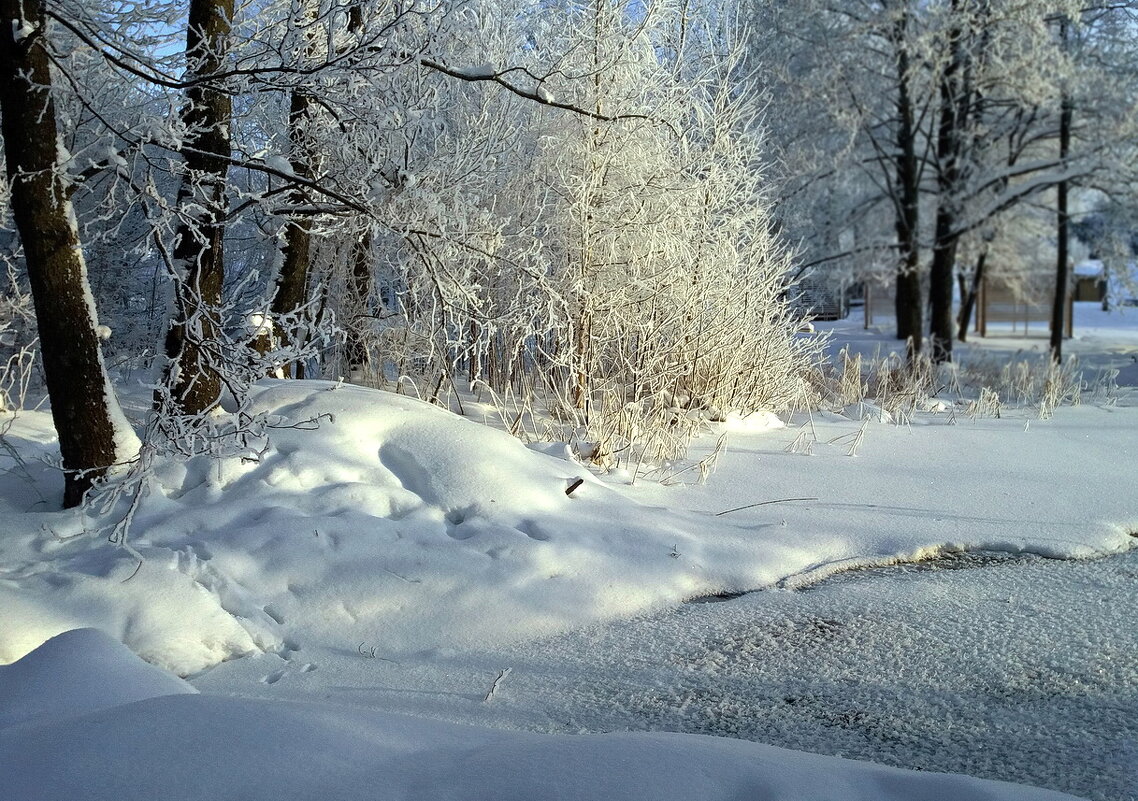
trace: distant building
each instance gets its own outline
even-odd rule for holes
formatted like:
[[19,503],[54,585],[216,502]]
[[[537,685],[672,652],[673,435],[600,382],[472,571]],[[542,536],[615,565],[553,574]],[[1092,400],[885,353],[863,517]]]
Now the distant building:
[[1089,259],[1075,265],[1073,272],[1074,283],[1072,290],[1072,300],[1077,301],[1087,301],[1102,302],[1106,295],[1106,277],[1104,263],[1097,259]]

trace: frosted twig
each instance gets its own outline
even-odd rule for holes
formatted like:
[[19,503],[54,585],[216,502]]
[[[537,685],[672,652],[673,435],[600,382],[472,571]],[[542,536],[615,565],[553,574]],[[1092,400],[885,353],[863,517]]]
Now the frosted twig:
[[508,676],[512,672],[512,668],[506,668],[499,671],[490,688],[483,699],[484,702],[488,702],[492,699],[502,683]]
[[787,498],[770,500],[746,505],[718,512],[713,516],[720,516],[735,512],[757,507],[779,503],[816,501],[820,499],[816,497],[803,497],[801,498]]
[[802,453],[806,455],[811,455],[812,449],[812,440],[806,431],[802,430],[796,437],[784,450],[789,453]]
[[389,574],[409,584],[417,584],[421,583],[421,579],[411,579],[392,570],[381,566],[380,569]]
[[847,456],[855,456],[857,451],[861,444],[868,426],[868,419],[864,419],[858,431],[840,435],[831,439],[826,443],[831,445],[844,444],[849,444],[847,452]]
[[138,574],[141,569],[143,565],[143,561],[140,557],[139,560],[135,568],[131,574],[127,578],[123,579],[120,583],[124,584],[128,582],[132,579]]
[[357,648],[358,653],[366,659],[373,659],[386,662],[393,664],[399,664],[394,660],[383,657],[379,657],[377,654],[378,646],[366,646],[366,643],[361,642]]

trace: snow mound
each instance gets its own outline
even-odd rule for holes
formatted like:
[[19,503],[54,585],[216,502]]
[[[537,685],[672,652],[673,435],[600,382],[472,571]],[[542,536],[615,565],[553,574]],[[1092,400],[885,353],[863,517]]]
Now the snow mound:
[[[242,457],[161,462],[134,519],[129,552],[106,545],[79,512],[34,512],[18,476],[0,474],[0,506],[14,512],[12,529],[0,541],[0,664],[16,660],[59,632],[86,626],[99,627],[154,664],[186,677],[242,656],[266,654],[289,663],[299,651],[320,649],[401,661],[419,654],[547,637],[570,629],[674,606],[687,599],[798,582],[858,565],[890,563],[940,549],[995,548],[1077,558],[1130,548],[1129,466],[1103,476],[1102,454],[1120,449],[1120,434],[1099,434],[1098,409],[1066,411],[1061,421],[1027,427],[1001,420],[949,426],[859,428],[847,417],[816,415],[808,429],[772,428],[778,419],[760,415],[733,429],[711,484],[676,487],[645,482],[623,487],[617,470],[602,484],[562,446],[530,448],[504,433],[405,396],[324,381],[265,381],[254,398],[252,412],[270,421],[266,439]],[[1057,442],[1072,443],[1060,459],[1085,480],[1056,490],[1049,465]],[[24,413],[11,432],[33,445],[46,435],[37,413]],[[932,481],[927,454],[935,452],[950,482]],[[811,458],[791,452],[806,430],[814,439]],[[975,465],[1000,465],[1003,482]]]
[[267,652],[285,659],[314,642],[350,650],[367,641],[388,655],[548,634],[670,603],[710,589],[705,567],[668,556],[688,540],[666,510],[649,510],[619,495],[573,461],[536,451],[503,433],[406,396],[321,381],[266,381],[250,410],[269,419],[268,440],[256,458],[199,459],[158,464],[152,490],[137,510],[131,544],[143,561],[82,534],[87,523],[73,513],[52,513],[49,526],[7,540],[8,581],[0,583],[0,600],[20,623],[0,632],[0,662],[16,659],[56,633],[79,626],[97,626],[115,635],[146,660],[186,677],[238,656]]
[[86,538],[60,543],[49,533],[38,532],[27,550],[40,551],[40,560],[8,571],[0,585],[0,609],[4,609],[4,620],[0,622],[0,664],[16,661],[55,635],[77,628],[96,627],[119,639],[132,651],[157,666],[186,677],[220,662],[269,648],[278,642],[270,632],[263,632],[259,641],[249,632],[253,627],[239,620],[224,608],[218,595],[170,562],[171,553],[146,548],[143,563],[126,553]]
[[59,634],[11,665],[0,667],[0,728],[39,718],[54,719],[67,718],[154,697],[198,692],[190,684],[142,661],[123,645],[105,633],[95,629],[82,628]]
[[6,776],[5,792],[22,801],[104,801],[110,797],[122,801],[196,801],[203,798],[238,798],[248,801],[276,801],[283,798],[340,801],[369,797],[475,801],[507,798],[652,801],[762,799],[766,801],[898,801],[918,798],[933,801],[1058,801],[1072,797],[1055,792],[959,776],[911,771],[786,750],[743,741],[679,734],[545,735],[474,728],[326,704],[274,702],[203,695],[159,697],[78,717],[0,731],[0,775]]

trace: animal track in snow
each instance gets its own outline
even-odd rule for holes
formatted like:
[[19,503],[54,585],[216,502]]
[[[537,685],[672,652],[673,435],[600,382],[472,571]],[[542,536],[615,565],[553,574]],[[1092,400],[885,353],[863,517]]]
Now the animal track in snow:
[[531,520],[524,520],[518,525],[518,530],[530,538],[537,541],[549,541],[552,537],[535,522]]
[[269,674],[261,678],[261,682],[270,685],[274,684],[283,678],[286,673],[285,669],[280,669]]
[[341,601],[341,606],[343,614],[353,623],[358,622],[360,615],[359,611],[354,606],[345,601]]
[[263,606],[263,611],[276,623],[282,626],[285,622],[285,617],[271,604]]
[[477,531],[473,528],[468,526],[456,525],[447,527],[447,535],[451,538],[457,540],[463,540],[470,539]]
[[475,536],[479,531],[474,519],[478,516],[475,507],[466,507],[464,508],[452,509],[445,514],[446,534],[454,540],[465,540]]

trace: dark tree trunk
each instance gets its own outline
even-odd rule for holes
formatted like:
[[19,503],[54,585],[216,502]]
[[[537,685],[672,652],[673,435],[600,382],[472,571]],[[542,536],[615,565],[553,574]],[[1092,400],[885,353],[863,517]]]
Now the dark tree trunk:
[[[929,288],[931,349],[933,362],[938,363],[951,362],[954,332],[953,301],[953,279],[959,235],[957,231],[957,205],[961,178],[960,163],[963,138],[961,129],[967,118],[969,82],[963,63],[962,32],[958,22],[947,31],[949,56],[940,80],[940,104],[937,137],[937,182],[938,194],[934,241]],[[953,0],[950,10],[953,15],[960,14],[958,0]]]
[[922,296],[919,272],[919,255],[914,242],[912,247],[905,249],[896,277],[895,312],[897,323],[897,338],[908,342],[909,355],[913,356],[922,350]]
[[[1057,184],[1057,247],[1056,280],[1051,319],[1050,346],[1051,358],[1057,363],[1062,361],[1062,345],[1066,328],[1065,323],[1069,277],[1069,231],[1068,198],[1069,182],[1064,179]],[[1069,92],[1064,88],[1061,99],[1059,137],[1061,169],[1066,169],[1070,149],[1071,131],[1073,119],[1073,101]],[[1060,23],[1060,37],[1065,48],[1068,36],[1068,22],[1064,18]]]
[[[182,215],[175,234],[174,261],[181,281],[177,289],[175,318],[168,331],[165,345],[173,402],[183,413],[196,414],[215,408],[221,398],[220,355],[215,350],[220,330],[220,314],[224,273],[224,238],[227,174],[230,156],[231,97],[225,90],[205,79],[188,88],[182,116],[187,131],[183,155],[187,174],[178,195]],[[206,79],[222,70],[228,50],[234,0],[190,0],[186,51],[189,76]]]
[[897,327],[897,338],[908,341],[910,357],[920,352],[922,345],[922,295],[920,287],[918,237],[919,231],[919,192],[920,174],[916,148],[917,127],[913,102],[909,89],[910,61],[906,43],[908,17],[907,10],[894,24],[893,31],[898,85],[896,142],[897,152],[895,167],[897,189],[895,225],[900,253],[896,274],[895,310]]
[[967,292],[962,293],[963,299],[958,321],[958,339],[962,342],[967,342],[967,333],[983,281],[988,251],[984,250],[979,255],[974,271],[971,284]]
[[347,329],[346,351],[348,364],[349,375],[354,371],[363,369],[369,361],[368,347],[364,339],[364,330],[372,313],[371,239],[370,229],[355,246],[353,257],[352,282],[352,300],[356,305],[356,313]]
[[955,215],[942,204],[936,214],[936,240],[934,244],[929,286],[930,308],[931,357],[935,363],[951,362],[952,358],[952,346],[954,333],[953,302],[953,275],[955,264],[958,238],[954,235]]
[[[87,284],[84,262],[70,198],[58,161],[56,113],[52,97],[49,59],[45,47],[45,23],[42,4],[36,0],[0,0],[0,109],[6,166],[11,188],[11,206],[23,248],[36,314],[43,368],[65,471],[64,505],[69,508],[80,504],[84,494],[116,459],[115,432],[111,408],[115,404],[104,369],[97,335],[95,311]],[[17,40],[17,32],[30,31]]]
[[[291,341],[289,332],[280,326],[279,322],[284,315],[297,314],[308,300],[309,269],[311,256],[311,231],[308,223],[301,214],[287,223],[282,258],[282,265],[277,279],[271,307],[272,316],[279,340],[285,346],[302,344]],[[292,152],[289,160],[294,174],[302,178],[310,178],[312,174],[306,128],[310,119],[312,98],[300,90],[293,90],[290,95],[289,129]],[[304,195],[300,192],[292,192],[291,199],[294,204],[304,203]],[[285,377],[291,377],[294,372],[292,363],[286,362],[283,366]],[[303,378],[303,364],[297,362],[295,372],[297,378]]]

